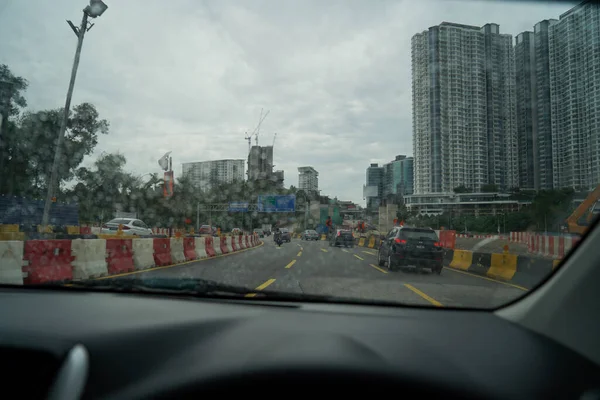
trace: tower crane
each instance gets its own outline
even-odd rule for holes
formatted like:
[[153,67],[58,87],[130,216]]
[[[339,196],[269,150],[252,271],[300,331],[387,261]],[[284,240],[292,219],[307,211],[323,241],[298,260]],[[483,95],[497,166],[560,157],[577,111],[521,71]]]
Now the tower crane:
[[251,142],[253,135],[255,138],[255,145],[258,146],[258,140],[260,129],[260,127],[262,123],[267,116],[269,114],[270,110],[266,110],[268,111],[263,115],[263,109],[261,109],[261,112],[258,124],[254,130],[249,136],[247,132],[246,133],[245,140],[248,140],[249,154],[251,150]]

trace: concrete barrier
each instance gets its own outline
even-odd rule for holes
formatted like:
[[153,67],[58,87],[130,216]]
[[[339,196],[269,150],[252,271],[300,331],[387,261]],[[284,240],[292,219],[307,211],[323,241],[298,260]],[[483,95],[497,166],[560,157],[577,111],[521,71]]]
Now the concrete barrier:
[[23,285],[23,273],[22,269],[23,263],[24,242],[20,241],[2,241],[0,244],[0,283],[18,285]]
[[195,240],[195,246],[196,258],[199,259],[203,259],[208,257],[208,255],[206,251],[206,239],[203,237],[197,237],[193,240]]
[[[120,235],[118,239],[95,239],[7,241],[0,241],[0,284],[25,285],[29,284],[62,283],[128,273],[157,266],[169,267],[187,261],[206,259],[215,255],[212,251],[220,248],[212,243],[212,238],[198,237],[187,237],[187,253],[184,252],[184,238],[125,238]],[[257,238],[251,237],[255,248],[263,243]],[[231,251],[230,255],[246,249],[236,246],[236,251]],[[108,241],[115,245],[108,246]]]
[[144,238],[140,239],[133,240],[133,259],[136,270],[141,270],[153,267],[155,266],[153,245],[153,239]]
[[170,238],[170,245],[171,259],[173,263],[180,263],[186,261],[184,253],[183,244],[183,239],[179,237]]
[[444,256],[444,262],[451,268],[511,283],[529,290],[541,282],[551,273],[558,263],[557,260],[552,260],[519,255],[507,253],[486,253],[474,252],[466,250],[456,250],[446,249]]
[[106,276],[108,272],[106,256],[106,239],[76,239],[71,242],[71,250],[74,257],[72,263],[74,279],[88,279],[92,277],[97,277]]

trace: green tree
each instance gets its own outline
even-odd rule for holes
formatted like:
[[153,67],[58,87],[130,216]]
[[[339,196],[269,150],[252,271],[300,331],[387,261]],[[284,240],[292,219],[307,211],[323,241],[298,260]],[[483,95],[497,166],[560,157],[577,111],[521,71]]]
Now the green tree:
[[495,184],[486,184],[481,186],[481,192],[486,193],[491,193],[498,192],[498,186]]
[[454,188],[453,191],[453,192],[458,194],[459,193],[469,193],[471,190],[465,186],[464,185],[460,185],[460,186]]
[[0,64],[0,82],[5,82],[9,85],[0,85],[0,103],[5,99],[10,99],[8,110],[8,116],[13,116],[19,114],[20,110],[27,106],[27,102],[24,93],[28,86],[28,81],[22,77],[16,76],[12,73],[6,64]]
[[[5,159],[2,172],[6,183],[2,187],[2,194],[10,194],[31,197],[42,197],[45,193],[56,150],[56,139],[58,134],[62,109],[33,112],[27,112],[20,117],[16,125],[8,130],[5,140]],[[91,154],[97,143],[99,134],[107,134],[109,125],[106,120],[99,119],[99,115],[94,106],[88,103],[84,103],[75,107],[70,114],[63,144],[63,156],[59,165],[59,182],[64,182],[75,177],[75,171],[85,156]]]

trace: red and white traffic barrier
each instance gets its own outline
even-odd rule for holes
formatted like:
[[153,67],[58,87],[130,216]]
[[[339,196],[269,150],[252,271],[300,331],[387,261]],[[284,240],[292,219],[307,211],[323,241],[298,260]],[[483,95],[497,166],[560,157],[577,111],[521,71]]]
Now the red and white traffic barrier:
[[78,239],[11,241],[0,241],[0,284],[36,284],[54,282],[59,283],[82,279],[88,279],[142,270],[158,266],[165,266],[212,257],[222,254],[233,253],[251,247],[261,244],[253,235],[215,238],[211,237],[143,238]]
[[576,246],[580,239],[578,236],[552,235],[545,235],[532,232],[511,232],[510,237],[511,242],[526,244],[528,248],[528,252],[532,254],[547,257],[551,257],[557,259],[562,259],[570,250]]

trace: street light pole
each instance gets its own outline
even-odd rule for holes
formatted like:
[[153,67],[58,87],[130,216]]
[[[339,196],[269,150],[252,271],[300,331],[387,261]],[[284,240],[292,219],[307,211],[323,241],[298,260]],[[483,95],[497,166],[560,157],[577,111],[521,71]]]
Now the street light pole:
[[48,224],[50,208],[53,201],[55,186],[59,186],[58,177],[58,170],[62,155],[62,145],[64,141],[64,137],[68,120],[71,101],[79,63],[84,36],[87,28],[88,15],[84,9],[81,24],[77,33],[78,41],[73,64],[70,81],[65,103],[63,115],[58,136],[56,143],[56,147],[50,180],[48,183],[48,188],[41,225],[45,228]]
[[77,36],[78,40],[72,68],[70,81],[65,103],[64,110],[58,135],[50,179],[48,183],[48,189],[41,224],[43,228],[47,227],[49,218],[50,208],[53,201],[55,189],[59,187],[58,171],[62,156],[62,146],[68,120],[71,101],[79,63],[84,36],[88,29],[88,16],[94,18],[101,15],[106,10],[107,6],[100,0],[91,0],[89,5],[84,9],[80,27],[76,28],[70,21],[67,21]]
[[[0,171],[3,171],[4,163],[4,143],[6,139],[7,121],[10,109],[13,83],[11,82],[2,80],[0,83]],[[0,193],[2,189],[2,186],[4,182],[0,179]]]

